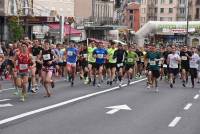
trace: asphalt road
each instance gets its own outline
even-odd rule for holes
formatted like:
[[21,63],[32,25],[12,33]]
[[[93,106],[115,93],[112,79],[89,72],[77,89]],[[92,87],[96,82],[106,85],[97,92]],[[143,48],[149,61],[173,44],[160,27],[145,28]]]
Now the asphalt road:
[[[79,81],[76,82],[74,87],[72,89],[69,84],[65,82],[57,82],[51,98],[43,98],[44,90],[42,89],[36,94],[30,94],[26,102],[20,102],[18,98],[12,94],[13,90],[6,90],[0,94],[0,106],[3,104],[11,104],[14,106],[4,107],[0,107],[0,134],[134,134],[200,134],[200,129],[199,125],[200,121],[200,114],[199,85],[194,89],[182,87],[180,82],[178,81],[173,89],[170,88],[166,81],[161,81],[159,85],[159,93],[154,92],[154,90],[149,90],[145,88],[146,82],[145,80],[134,83],[127,87],[119,88],[115,86],[111,87],[104,85],[100,88],[85,85]],[[108,109],[109,106],[126,105],[133,110]],[[12,84],[5,83],[3,88],[9,88]]]

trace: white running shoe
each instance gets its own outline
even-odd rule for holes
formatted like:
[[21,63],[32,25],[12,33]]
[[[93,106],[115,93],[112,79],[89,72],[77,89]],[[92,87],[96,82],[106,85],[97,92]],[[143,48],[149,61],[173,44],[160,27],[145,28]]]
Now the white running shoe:
[[159,90],[158,87],[156,87],[155,92],[157,92],[158,94]]
[[152,87],[149,85],[148,84],[147,89],[150,89]]

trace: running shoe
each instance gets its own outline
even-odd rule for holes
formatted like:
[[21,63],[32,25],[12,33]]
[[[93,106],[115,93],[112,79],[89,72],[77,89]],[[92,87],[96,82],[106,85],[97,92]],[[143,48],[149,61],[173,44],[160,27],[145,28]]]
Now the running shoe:
[[26,96],[22,95],[21,94],[20,101],[24,102],[25,101],[25,97]]
[[36,93],[36,88],[32,88],[31,91],[32,93]]
[[51,87],[54,88],[55,86],[55,84],[53,80],[51,83]]

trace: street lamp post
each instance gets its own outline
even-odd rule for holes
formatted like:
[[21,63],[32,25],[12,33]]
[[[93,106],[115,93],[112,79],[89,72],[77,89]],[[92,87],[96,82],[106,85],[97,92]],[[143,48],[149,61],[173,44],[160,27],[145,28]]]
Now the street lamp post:
[[187,23],[186,28],[186,35],[185,44],[188,45],[188,41],[189,27],[189,0],[185,1],[187,2],[186,5],[186,19]]

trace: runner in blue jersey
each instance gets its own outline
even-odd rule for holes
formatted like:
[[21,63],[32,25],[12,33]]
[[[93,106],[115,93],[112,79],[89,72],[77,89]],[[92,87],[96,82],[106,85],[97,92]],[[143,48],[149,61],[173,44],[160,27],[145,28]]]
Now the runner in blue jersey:
[[[96,59],[95,68],[95,72],[93,73],[97,74],[96,73],[98,70],[99,82],[98,86],[100,86],[101,82],[103,81],[103,77],[102,73],[103,71],[103,67],[105,63],[107,56],[107,50],[104,48],[103,43],[99,43],[97,48],[94,50],[93,55]],[[95,76],[96,78],[96,75],[94,75],[94,79],[93,83],[94,87],[96,82]]]
[[66,55],[67,68],[67,72],[69,77],[69,81],[71,81],[71,86],[73,86],[74,82],[75,75],[76,71],[76,65],[78,54],[78,50],[79,49],[75,48],[74,44],[70,43],[70,45],[68,49],[67,47],[66,53],[67,57]]

